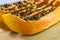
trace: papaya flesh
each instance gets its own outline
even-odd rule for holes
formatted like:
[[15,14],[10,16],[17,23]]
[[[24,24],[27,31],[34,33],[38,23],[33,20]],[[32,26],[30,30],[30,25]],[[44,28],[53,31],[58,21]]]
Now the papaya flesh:
[[23,34],[31,35],[42,31],[48,28],[54,24],[60,21],[60,7],[57,7],[56,10],[42,17],[38,20],[32,21],[26,21],[22,19],[17,16],[13,16],[12,14],[6,14],[2,15],[3,20],[9,28],[13,31],[18,33]]
[[2,15],[5,13],[1,12],[0,13],[0,28],[1,28],[5,30],[10,31],[10,30],[2,20]]

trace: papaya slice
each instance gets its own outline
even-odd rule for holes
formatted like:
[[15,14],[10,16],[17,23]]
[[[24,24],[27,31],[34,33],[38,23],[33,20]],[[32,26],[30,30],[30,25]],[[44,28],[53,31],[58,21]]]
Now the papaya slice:
[[60,7],[57,7],[54,11],[42,17],[38,20],[30,21],[26,21],[22,19],[17,16],[15,16],[11,14],[6,14],[2,15],[3,20],[9,28],[13,31],[17,32],[18,33],[30,35],[40,32],[48,28],[56,23],[60,21]]
[[[37,5],[42,4],[46,2],[49,2],[49,0],[45,1],[47,0],[44,0],[44,1],[40,3],[39,1],[37,4],[36,4],[29,6],[23,8],[18,10],[17,9],[10,12],[16,12],[26,10],[24,9],[29,8]],[[6,26],[5,28],[5,24],[2,22],[2,18],[0,18],[0,22],[1,26],[0,24],[1,28],[11,30]],[[11,11],[1,11],[0,14],[1,16],[6,13],[2,13],[5,12],[7,13]],[[45,8],[49,6],[51,5],[48,5],[52,3],[56,0],[51,0],[49,4],[45,6]]]

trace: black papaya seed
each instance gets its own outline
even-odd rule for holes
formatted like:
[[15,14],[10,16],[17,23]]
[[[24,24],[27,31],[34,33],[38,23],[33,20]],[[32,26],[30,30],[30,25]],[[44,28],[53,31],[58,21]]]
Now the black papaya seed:
[[24,16],[25,12],[21,12],[20,15],[23,16]]
[[24,18],[24,20],[28,21],[28,18]]
[[21,4],[23,3],[20,1],[16,3]]
[[27,3],[27,1],[25,0],[22,2]]

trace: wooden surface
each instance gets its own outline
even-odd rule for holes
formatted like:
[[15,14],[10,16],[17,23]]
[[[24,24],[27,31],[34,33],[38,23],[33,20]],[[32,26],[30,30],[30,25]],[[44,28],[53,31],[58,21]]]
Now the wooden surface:
[[25,36],[20,34],[16,34],[14,33],[1,30],[0,31],[0,40],[60,40],[60,23],[57,24],[46,30],[38,34],[31,36]]

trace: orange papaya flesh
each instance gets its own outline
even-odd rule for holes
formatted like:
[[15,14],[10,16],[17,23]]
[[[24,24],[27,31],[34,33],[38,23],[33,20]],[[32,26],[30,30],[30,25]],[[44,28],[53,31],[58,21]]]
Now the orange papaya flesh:
[[0,28],[1,28],[7,31],[11,31],[10,30],[7,26],[3,21],[2,19],[2,15],[5,13],[1,12],[0,13]]

